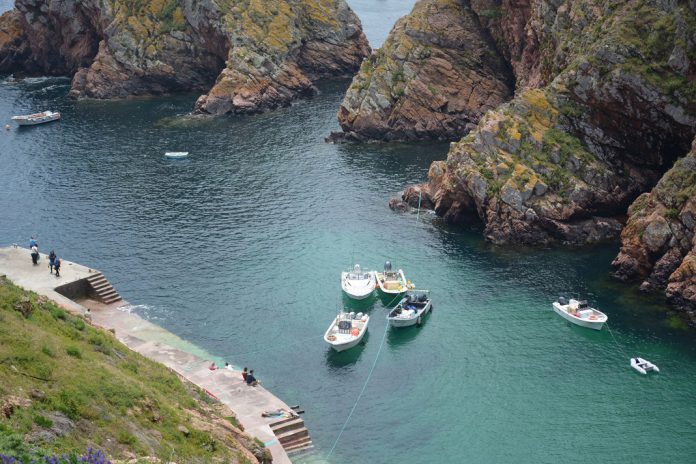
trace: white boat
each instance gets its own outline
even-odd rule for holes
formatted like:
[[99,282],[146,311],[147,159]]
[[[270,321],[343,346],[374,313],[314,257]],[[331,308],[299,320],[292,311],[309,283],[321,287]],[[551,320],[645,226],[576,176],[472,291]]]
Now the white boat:
[[21,126],[35,125],[58,120],[61,118],[61,114],[59,112],[45,111],[43,112],[29,115],[13,116],[11,119]]
[[405,327],[415,325],[421,325],[424,316],[432,310],[432,303],[428,290],[415,290],[407,292],[406,296],[388,313],[387,318],[388,323],[393,327]]
[[383,272],[376,272],[376,278],[379,289],[386,294],[397,295],[405,292],[416,287],[411,282],[406,280],[403,270],[400,269],[395,271],[392,270],[391,262],[387,261],[385,263]]
[[367,331],[369,320],[368,314],[350,312],[352,313],[340,312],[325,333],[324,340],[336,351],[340,352],[351,348],[355,346],[360,342]]
[[165,155],[165,157],[170,158],[183,158],[188,156],[189,154],[189,152],[166,152]]
[[658,367],[654,364],[644,359],[639,357],[631,358],[631,367],[633,368],[642,374],[646,374],[649,372],[660,372]]
[[343,291],[351,298],[357,300],[362,300],[372,296],[376,286],[376,279],[373,271],[362,271],[360,265],[356,264],[352,271],[344,272],[341,273],[341,286]]
[[597,330],[601,330],[604,324],[609,318],[599,310],[589,307],[586,301],[582,301],[571,299],[568,301],[562,297],[552,304],[555,312],[565,319],[572,323],[580,326]]

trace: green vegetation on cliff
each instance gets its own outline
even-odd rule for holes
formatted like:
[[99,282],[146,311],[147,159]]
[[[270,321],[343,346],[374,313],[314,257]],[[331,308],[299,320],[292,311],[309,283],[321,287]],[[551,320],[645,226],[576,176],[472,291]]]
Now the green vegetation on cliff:
[[91,327],[81,318],[70,315],[51,302],[16,287],[4,277],[0,278],[0,454],[29,457],[44,453],[78,453],[90,446],[103,450],[110,458],[155,456],[166,462],[258,462],[249,449],[259,456],[267,456],[266,452],[241,433],[231,412],[221,405],[212,403],[200,389],[184,382],[165,367],[129,350],[108,332]]

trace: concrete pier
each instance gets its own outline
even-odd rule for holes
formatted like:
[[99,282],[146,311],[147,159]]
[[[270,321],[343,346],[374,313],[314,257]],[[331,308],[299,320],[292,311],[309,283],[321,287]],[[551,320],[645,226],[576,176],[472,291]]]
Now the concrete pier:
[[[272,454],[274,463],[291,463],[286,450],[300,450],[311,447],[311,440],[302,420],[285,421],[281,426],[277,418],[263,418],[261,412],[282,409],[290,411],[290,407],[260,385],[255,387],[247,386],[243,380],[240,371],[220,368],[212,372],[209,368],[213,357],[200,348],[155,325],[130,312],[130,305],[121,300],[109,304],[98,300],[99,295],[89,287],[89,283],[102,274],[98,271],[63,259],[59,278],[49,273],[47,255],[42,255],[38,265],[32,265],[29,250],[17,247],[0,248],[0,275],[4,275],[17,285],[49,298],[70,312],[84,315],[89,307],[93,325],[115,332],[116,337],[129,348],[155,361],[162,363],[186,379],[202,388],[232,409],[248,434],[261,440]],[[274,434],[274,428],[283,432]]]

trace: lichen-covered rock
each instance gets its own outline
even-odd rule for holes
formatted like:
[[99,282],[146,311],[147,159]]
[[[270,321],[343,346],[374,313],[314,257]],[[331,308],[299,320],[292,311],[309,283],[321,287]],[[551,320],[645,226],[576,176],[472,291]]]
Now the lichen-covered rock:
[[120,0],[17,0],[16,9],[2,16],[1,22],[12,26],[12,34],[0,33],[0,71],[74,75],[71,95],[76,98],[119,98],[137,95],[155,95],[169,92],[213,89],[199,100],[195,109],[204,113],[252,112],[287,104],[296,97],[313,92],[313,80],[326,76],[340,76],[356,70],[369,49],[358,19],[343,0],[151,0],[135,2]]
[[641,290],[666,292],[668,299],[691,315],[696,324],[696,141],[690,153],[678,161],[660,180],[650,193],[646,193],[637,198],[629,209],[629,219],[621,235],[622,244],[620,252],[613,263],[616,277],[623,280],[642,280]]
[[[535,244],[560,243],[582,244],[615,237],[621,228],[613,217],[620,216],[639,194],[651,188],[676,159],[687,152],[696,132],[696,83],[694,77],[696,50],[696,5],[692,3],[654,0],[604,1],[555,1],[531,0],[525,48],[539,41],[539,50],[520,60],[517,72],[527,72],[527,85],[519,89],[513,100],[488,113],[471,133],[451,146],[446,163],[438,163],[437,176],[430,175],[428,190],[438,214],[455,223],[469,212],[475,212],[485,224],[485,236],[494,242]],[[654,246],[658,246],[664,231],[658,228],[653,231]],[[534,81],[544,86],[532,89]],[[493,34],[500,41],[506,36]]]
[[383,46],[363,64],[347,92],[338,113],[338,120],[348,138],[384,140],[457,139],[487,111],[510,99],[513,91],[514,81],[511,71],[496,49],[488,33],[480,26],[475,14],[466,2],[458,0],[419,0],[411,13],[398,21]]

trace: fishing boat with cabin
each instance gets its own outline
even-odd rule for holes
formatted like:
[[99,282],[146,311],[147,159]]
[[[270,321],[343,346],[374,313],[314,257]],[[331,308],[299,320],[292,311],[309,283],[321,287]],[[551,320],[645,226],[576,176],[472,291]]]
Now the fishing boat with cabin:
[[341,274],[341,287],[344,293],[349,297],[356,300],[363,300],[373,295],[376,285],[375,273],[372,271],[362,271],[360,264],[356,264],[351,271],[343,272]]

